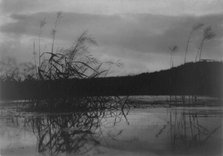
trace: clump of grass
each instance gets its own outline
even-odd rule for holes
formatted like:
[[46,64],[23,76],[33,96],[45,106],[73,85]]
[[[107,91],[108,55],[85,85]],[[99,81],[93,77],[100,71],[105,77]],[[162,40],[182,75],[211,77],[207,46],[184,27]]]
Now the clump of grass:
[[[47,23],[45,18],[40,22],[39,43],[39,56],[38,75],[38,79],[43,80],[50,80],[65,79],[80,78],[78,79],[87,78],[92,78],[101,76],[105,76],[108,72],[111,66],[116,63],[110,62],[101,62],[96,58],[92,56],[89,52],[89,46],[96,45],[98,44],[86,31],[81,34],[73,44],[70,48],[65,49],[61,49],[56,52],[54,51],[56,35],[58,25],[62,17],[62,12],[57,12],[56,19],[51,33],[52,35],[52,40],[51,51],[46,51],[40,52],[40,42],[41,28]],[[109,65],[109,67],[105,68],[106,65]]]
[[56,53],[50,52],[43,52],[41,56],[41,57],[45,56],[46,60],[45,58],[40,65],[38,70],[39,78],[42,80],[50,80],[65,79],[80,78],[78,79],[87,78],[92,78],[104,75],[109,71],[107,70],[101,70],[104,63],[102,63],[97,59],[88,53],[88,46],[91,45],[97,45],[96,41],[91,38],[87,33],[88,32],[83,32],[69,49],[61,49],[60,52]]

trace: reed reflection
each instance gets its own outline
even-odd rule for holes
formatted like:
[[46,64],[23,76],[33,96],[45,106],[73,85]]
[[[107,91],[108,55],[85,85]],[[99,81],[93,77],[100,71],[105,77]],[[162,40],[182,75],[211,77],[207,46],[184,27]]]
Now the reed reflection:
[[111,104],[105,109],[91,110],[72,112],[42,113],[38,112],[26,113],[22,112],[18,115],[12,114],[13,115],[8,115],[7,124],[13,125],[15,127],[22,127],[28,130],[33,132],[36,137],[37,141],[37,151],[45,155],[56,155],[64,153],[68,153],[83,154],[88,152],[97,145],[99,145],[103,137],[114,137],[122,133],[116,131],[112,134],[104,134],[107,132],[103,129],[114,126],[124,119],[127,123],[127,117],[129,109],[125,108],[121,102],[124,102],[119,100],[119,104],[117,100],[116,103],[112,105]]
[[[204,111],[188,110],[184,108],[183,109],[179,111],[179,109],[171,109],[169,113],[169,121],[168,123],[171,141],[172,148],[177,150],[181,150],[182,148],[187,149],[191,147],[201,146],[205,144],[214,134],[222,128],[222,127],[221,123],[216,122],[216,124],[211,125],[211,126],[207,124],[206,118],[208,117],[210,118],[219,115],[217,111]],[[160,131],[158,134],[159,135],[165,130],[167,126],[165,125]]]

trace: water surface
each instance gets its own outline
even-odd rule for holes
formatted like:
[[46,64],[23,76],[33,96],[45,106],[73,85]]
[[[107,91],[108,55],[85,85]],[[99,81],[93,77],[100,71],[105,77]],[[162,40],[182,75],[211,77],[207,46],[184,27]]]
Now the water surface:
[[178,107],[174,106],[170,107],[158,105],[138,107],[125,110],[125,114],[119,110],[99,111],[68,113],[36,113],[32,112],[18,111],[18,106],[14,104],[5,104],[1,103],[0,112],[0,156],[26,156],[71,155],[133,155],[170,156],[174,155],[213,156],[223,155],[222,149],[223,145],[222,124],[223,110],[221,106],[216,106]]

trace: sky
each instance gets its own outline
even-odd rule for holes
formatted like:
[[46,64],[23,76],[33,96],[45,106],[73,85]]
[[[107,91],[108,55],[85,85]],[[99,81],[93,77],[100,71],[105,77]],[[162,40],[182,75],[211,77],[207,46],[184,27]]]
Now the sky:
[[46,51],[50,48],[52,41],[52,36],[51,32],[55,22],[57,13],[62,11],[62,17],[57,26],[55,45],[56,49],[63,48],[69,48],[78,36],[85,31],[98,42],[98,46],[90,46],[90,53],[102,61],[117,61],[123,64],[121,67],[114,67],[112,75],[130,75],[145,72],[150,72],[170,68],[170,47],[178,46],[178,50],[173,53],[173,60],[174,66],[181,65],[184,61],[184,57],[187,40],[190,33],[193,27],[198,24],[205,24],[202,28],[196,31],[192,34],[189,46],[187,61],[194,61],[198,48],[202,38],[203,30],[207,27],[211,26],[213,32],[217,35],[212,39],[204,42],[202,56],[203,59],[223,60],[223,0],[0,0],[0,55],[1,59],[8,57],[15,57],[18,62],[34,62],[33,57],[33,43],[38,41],[40,29],[40,21],[45,19],[46,23],[41,30],[41,50]]

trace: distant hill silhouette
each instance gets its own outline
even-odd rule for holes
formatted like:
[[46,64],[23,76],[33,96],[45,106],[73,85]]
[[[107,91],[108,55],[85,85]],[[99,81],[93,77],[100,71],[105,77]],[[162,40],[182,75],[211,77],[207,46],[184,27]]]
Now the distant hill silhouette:
[[98,96],[121,95],[197,95],[204,96],[223,97],[223,62],[214,62],[208,61],[202,60],[204,61],[193,63],[187,63],[183,65],[166,70],[159,71],[151,73],[144,73],[137,75],[133,76],[111,77],[102,78],[80,79],[58,80],[51,81],[49,80],[45,81],[33,80],[26,80],[22,82],[15,82],[7,81],[1,82],[1,99],[11,99],[54,98],[63,97],[67,98],[71,98],[77,96]]

